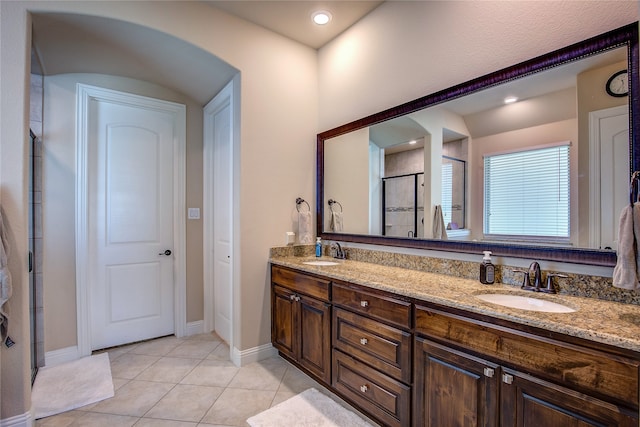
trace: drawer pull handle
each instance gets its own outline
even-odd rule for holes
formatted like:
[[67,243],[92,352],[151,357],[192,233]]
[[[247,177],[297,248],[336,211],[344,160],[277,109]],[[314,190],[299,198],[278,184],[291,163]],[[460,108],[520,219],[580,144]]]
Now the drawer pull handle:
[[363,385],[360,387],[360,391],[363,393],[366,393],[368,391],[368,387],[367,385]]
[[513,382],[513,376],[509,374],[503,374],[502,379],[504,383],[508,384],[512,384]]
[[367,307],[369,305],[368,301],[364,300],[360,301],[361,308],[362,307]]
[[494,376],[494,369],[487,367],[485,367],[484,370],[484,374],[485,376],[490,378]]
[[368,342],[367,338],[361,338],[360,341],[361,345],[367,345],[368,343]]

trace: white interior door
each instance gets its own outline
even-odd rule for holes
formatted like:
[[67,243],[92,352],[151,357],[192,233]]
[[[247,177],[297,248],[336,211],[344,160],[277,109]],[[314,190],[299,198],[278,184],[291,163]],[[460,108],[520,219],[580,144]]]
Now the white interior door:
[[[624,106],[598,111],[595,115],[594,126],[596,126],[597,150],[592,150],[590,155],[599,157],[597,168],[599,172],[599,188],[596,197],[599,201],[599,221],[592,230],[592,234],[597,236],[599,228],[599,240],[592,241],[592,247],[599,249],[617,249],[618,222],[622,210],[629,202],[630,165],[629,160],[629,130],[628,107]],[[591,197],[595,196],[592,191]]]
[[214,179],[213,200],[215,210],[213,214],[214,218],[214,298],[214,329],[219,336],[229,344],[231,336],[232,314],[232,271],[231,256],[232,220],[231,216],[232,208],[232,170],[231,119],[230,105],[226,104],[223,108],[217,111],[214,117],[214,166],[213,175]]
[[204,312],[205,331],[214,331],[233,348],[233,315],[234,269],[237,268],[232,257],[234,250],[234,221],[233,217],[234,207],[234,138],[234,81],[232,81],[204,107],[204,148],[203,199],[204,213],[203,217],[204,247]]
[[91,348],[98,349],[174,333],[174,256],[169,254],[173,249],[173,146],[175,130],[174,117],[169,113],[124,103],[93,99],[90,103],[88,122],[88,219],[89,279]]

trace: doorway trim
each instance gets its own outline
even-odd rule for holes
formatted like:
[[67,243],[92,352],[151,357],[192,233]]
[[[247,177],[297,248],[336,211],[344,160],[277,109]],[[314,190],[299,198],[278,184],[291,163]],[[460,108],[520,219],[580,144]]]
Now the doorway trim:
[[76,87],[76,240],[76,292],[78,357],[89,356],[91,351],[89,271],[88,187],[88,135],[89,105],[92,100],[113,102],[166,112],[173,115],[176,123],[176,132],[173,139],[173,202],[174,264],[174,330],[177,337],[186,335],[186,240],[186,126],[184,114],[184,105],[79,83]]
[[227,184],[232,186],[231,230],[231,329],[229,346],[231,360],[237,365],[241,364],[239,360],[234,360],[238,313],[237,306],[239,290],[239,261],[238,226],[237,215],[239,203],[238,197],[239,191],[238,179],[239,169],[238,165],[239,153],[239,114],[238,103],[239,75],[236,75],[213,99],[206,104],[203,110],[203,215],[203,250],[204,322],[204,332],[214,331],[215,325],[215,312],[214,259],[213,250],[215,245],[214,226],[214,191],[215,185],[213,177],[214,161],[214,120],[216,115],[222,108],[229,106],[231,115],[230,120],[230,138],[232,162],[231,166],[232,182]]

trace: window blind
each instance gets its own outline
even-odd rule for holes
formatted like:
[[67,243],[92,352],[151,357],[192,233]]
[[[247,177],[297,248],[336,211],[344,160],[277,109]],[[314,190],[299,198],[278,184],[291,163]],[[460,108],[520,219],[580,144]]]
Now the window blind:
[[452,204],[453,182],[453,165],[450,163],[446,163],[442,165],[442,204],[441,204],[444,222],[445,226],[452,221]]
[[497,155],[485,156],[484,161],[484,234],[505,237],[512,236],[526,240],[527,235],[533,239],[546,238],[561,240],[569,238],[570,229],[569,182],[569,145],[546,148]]

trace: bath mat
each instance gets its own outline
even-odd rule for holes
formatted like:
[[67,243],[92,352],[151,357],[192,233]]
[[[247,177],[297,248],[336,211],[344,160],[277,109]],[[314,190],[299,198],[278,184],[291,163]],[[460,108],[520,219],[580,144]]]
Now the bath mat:
[[311,388],[283,402],[248,419],[247,423],[253,427],[373,427],[373,425],[367,422],[355,413],[350,411],[315,389]]
[[86,357],[70,362],[51,367],[44,367],[39,369],[32,390],[32,402],[35,418],[38,419],[74,409],[109,398],[114,396],[114,388],[111,373],[108,353],[103,353],[98,355]]

